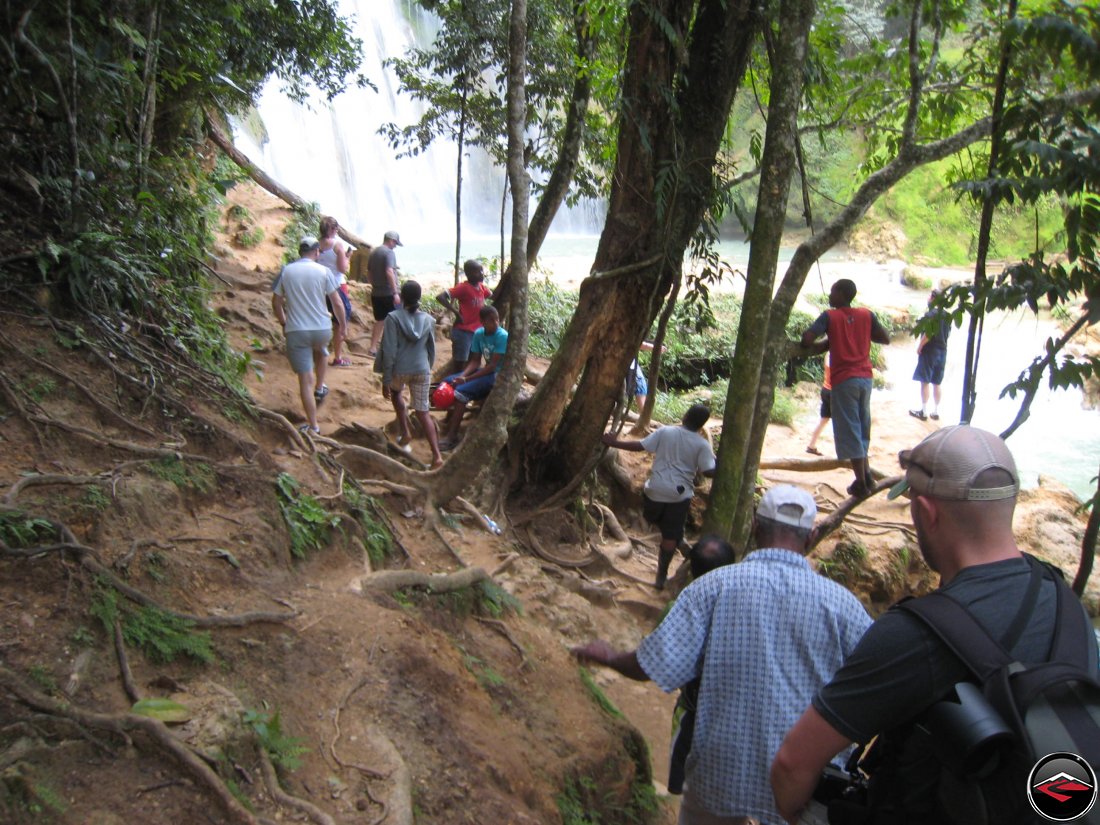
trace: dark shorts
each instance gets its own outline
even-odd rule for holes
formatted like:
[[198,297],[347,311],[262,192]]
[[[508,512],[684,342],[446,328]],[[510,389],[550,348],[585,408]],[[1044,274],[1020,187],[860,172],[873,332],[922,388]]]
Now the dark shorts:
[[469,360],[470,352],[474,335],[474,331],[464,330],[456,326],[452,328],[450,339],[452,343],[452,359],[458,364],[463,364]]
[[684,527],[691,503],[691,498],[672,503],[651,501],[643,492],[643,515],[647,521],[659,527],[663,539],[670,539],[678,542],[684,535]]
[[[350,300],[347,294],[346,295],[342,289],[337,291],[339,293],[344,307],[345,315],[345,320],[350,324],[352,309]],[[331,300],[326,297],[326,303],[334,323],[336,320],[335,316],[332,312]]]
[[870,398],[872,387],[872,378],[851,378],[833,386],[831,399],[834,442],[837,458],[845,460],[865,458],[868,452],[871,430]]
[[820,393],[821,400],[820,409],[820,418],[824,419],[828,419],[832,417],[831,406],[831,390],[822,387]]
[[396,308],[394,295],[382,296],[371,296],[371,301],[373,316],[376,321],[384,321],[388,314]]
[[918,361],[913,376],[913,380],[923,383],[929,383],[935,385],[940,385],[943,379],[946,360],[946,349],[938,347],[931,347],[926,345],[918,356]]

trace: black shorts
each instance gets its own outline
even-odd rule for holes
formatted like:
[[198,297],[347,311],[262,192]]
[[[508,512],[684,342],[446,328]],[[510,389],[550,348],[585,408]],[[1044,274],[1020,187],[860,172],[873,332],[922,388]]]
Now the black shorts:
[[377,297],[372,295],[371,300],[373,316],[376,321],[384,321],[388,314],[396,308],[394,295],[382,296]]
[[820,392],[821,403],[820,406],[820,418],[825,419],[831,419],[831,389],[827,389],[823,387]]
[[653,501],[643,494],[643,514],[647,521],[659,527],[663,539],[674,540],[678,542],[683,538],[686,519],[690,509],[691,498],[671,503]]

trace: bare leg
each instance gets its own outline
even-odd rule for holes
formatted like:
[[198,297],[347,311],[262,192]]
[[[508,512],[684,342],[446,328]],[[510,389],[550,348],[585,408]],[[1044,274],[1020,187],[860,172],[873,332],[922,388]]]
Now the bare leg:
[[816,449],[816,443],[826,425],[830,422],[830,418],[821,418],[815,428],[807,445],[807,452]]
[[933,412],[938,415],[938,410],[942,396],[942,392],[941,385],[937,384],[932,385],[933,408]]
[[930,393],[930,384],[926,382],[921,382],[921,399],[922,403],[921,408],[921,412],[926,412]]
[[314,371],[316,378],[315,390],[325,385],[324,384],[327,371],[327,357],[324,347],[318,350],[314,350]]
[[300,395],[301,399],[308,423],[311,428],[318,429],[316,402],[314,396],[315,381],[313,372],[298,373]]
[[339,361],[342,356],[342,347],[344,339],[339,326],[334,326],[332,342],[333,344],[333,355],[334,361]]
[[655,583],[655,587],[659,590],[663,589],[667,579],[668,569],[676,551],[677,540],[662,538],[660,545],[658,564],[658,568]]
[[853,495],[862,496],[866,495],[869,489],[873,484],[873,478],[870,473],[869,469],[869,465],[867,457],[855,458],[850,460],[851,465],[855,478],[854,484],[848,488],[848,492]]
[[370,350],[372,352],[376,352],[380,343],[384,329],[384,322],[376,320],[372,328]]
[[439,446],[438,435],[434,418],[431,416],[429,411],[417,411],[417,415],[429,444],[432,452],[433,461],[431,467],[435,469],[442,465],[443,461]]
[[411,442],[411,437],[410,424],[406,404],[401,390],[395,390],[391,388],[390,392],[391,398],[391,402],[397,416],[400,433],[398,440],[398,444],[403,447]]
[[465,409],[466,405],[456,400],[448,413],[445,423],[446,430],[444,439],[448,442],[453,443],[457,441],[460,429],[461,422]]

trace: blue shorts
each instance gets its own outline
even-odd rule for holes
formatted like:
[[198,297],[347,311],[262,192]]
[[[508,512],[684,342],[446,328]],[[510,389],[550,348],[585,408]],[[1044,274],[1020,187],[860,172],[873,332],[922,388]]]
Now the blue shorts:
[[946,359],[946,349],[939,347],[933,347],[926,345],[918,355],[918,362],[913,374],[913,380],[923,383],[929,383],[937,386],[941,384],[944,376]]
[[[463,404],[484,399],[495,385],[496,372],[462,383],[455,388],[455,401]],[[445,382],[452,383],[460,374],[454,374],[444,379]]]
[[634,370],[632,375],[628,376],[626,383],[628,396],[648,396],[648,383],[645,375],[640,366]]
[[469,360],[470,351],[475,332],[461,329],[456,326],[451,329],[450,339],[452,343],[452,358],[455,362],[460,364]]
[[836,454],[839,459],[859,459],[867,456],[869,447],[871,427],[870,398],[873,381],[869,378],[850,378],[838,384],[833,384],[831,398],[832,422]]

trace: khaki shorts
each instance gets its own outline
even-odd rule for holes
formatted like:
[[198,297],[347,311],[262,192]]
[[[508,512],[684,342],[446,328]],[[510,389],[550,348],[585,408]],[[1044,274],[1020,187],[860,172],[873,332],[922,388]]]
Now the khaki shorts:
[[311,330],[291,331],[286,333],[286,346],[287,356],[293,370],[297,374],[314,372],[314,354],[319,352],[322,357],[328,356],[327,346],[332,336],[331,328],[322,330]]
[[404,375],[400,374],[393,377],[390,386],[392,392],[399,392],[408,385],[410,398],[409,404],[415,411],[424,412],[429,411],[430,401],[429,395],[430,373]]

